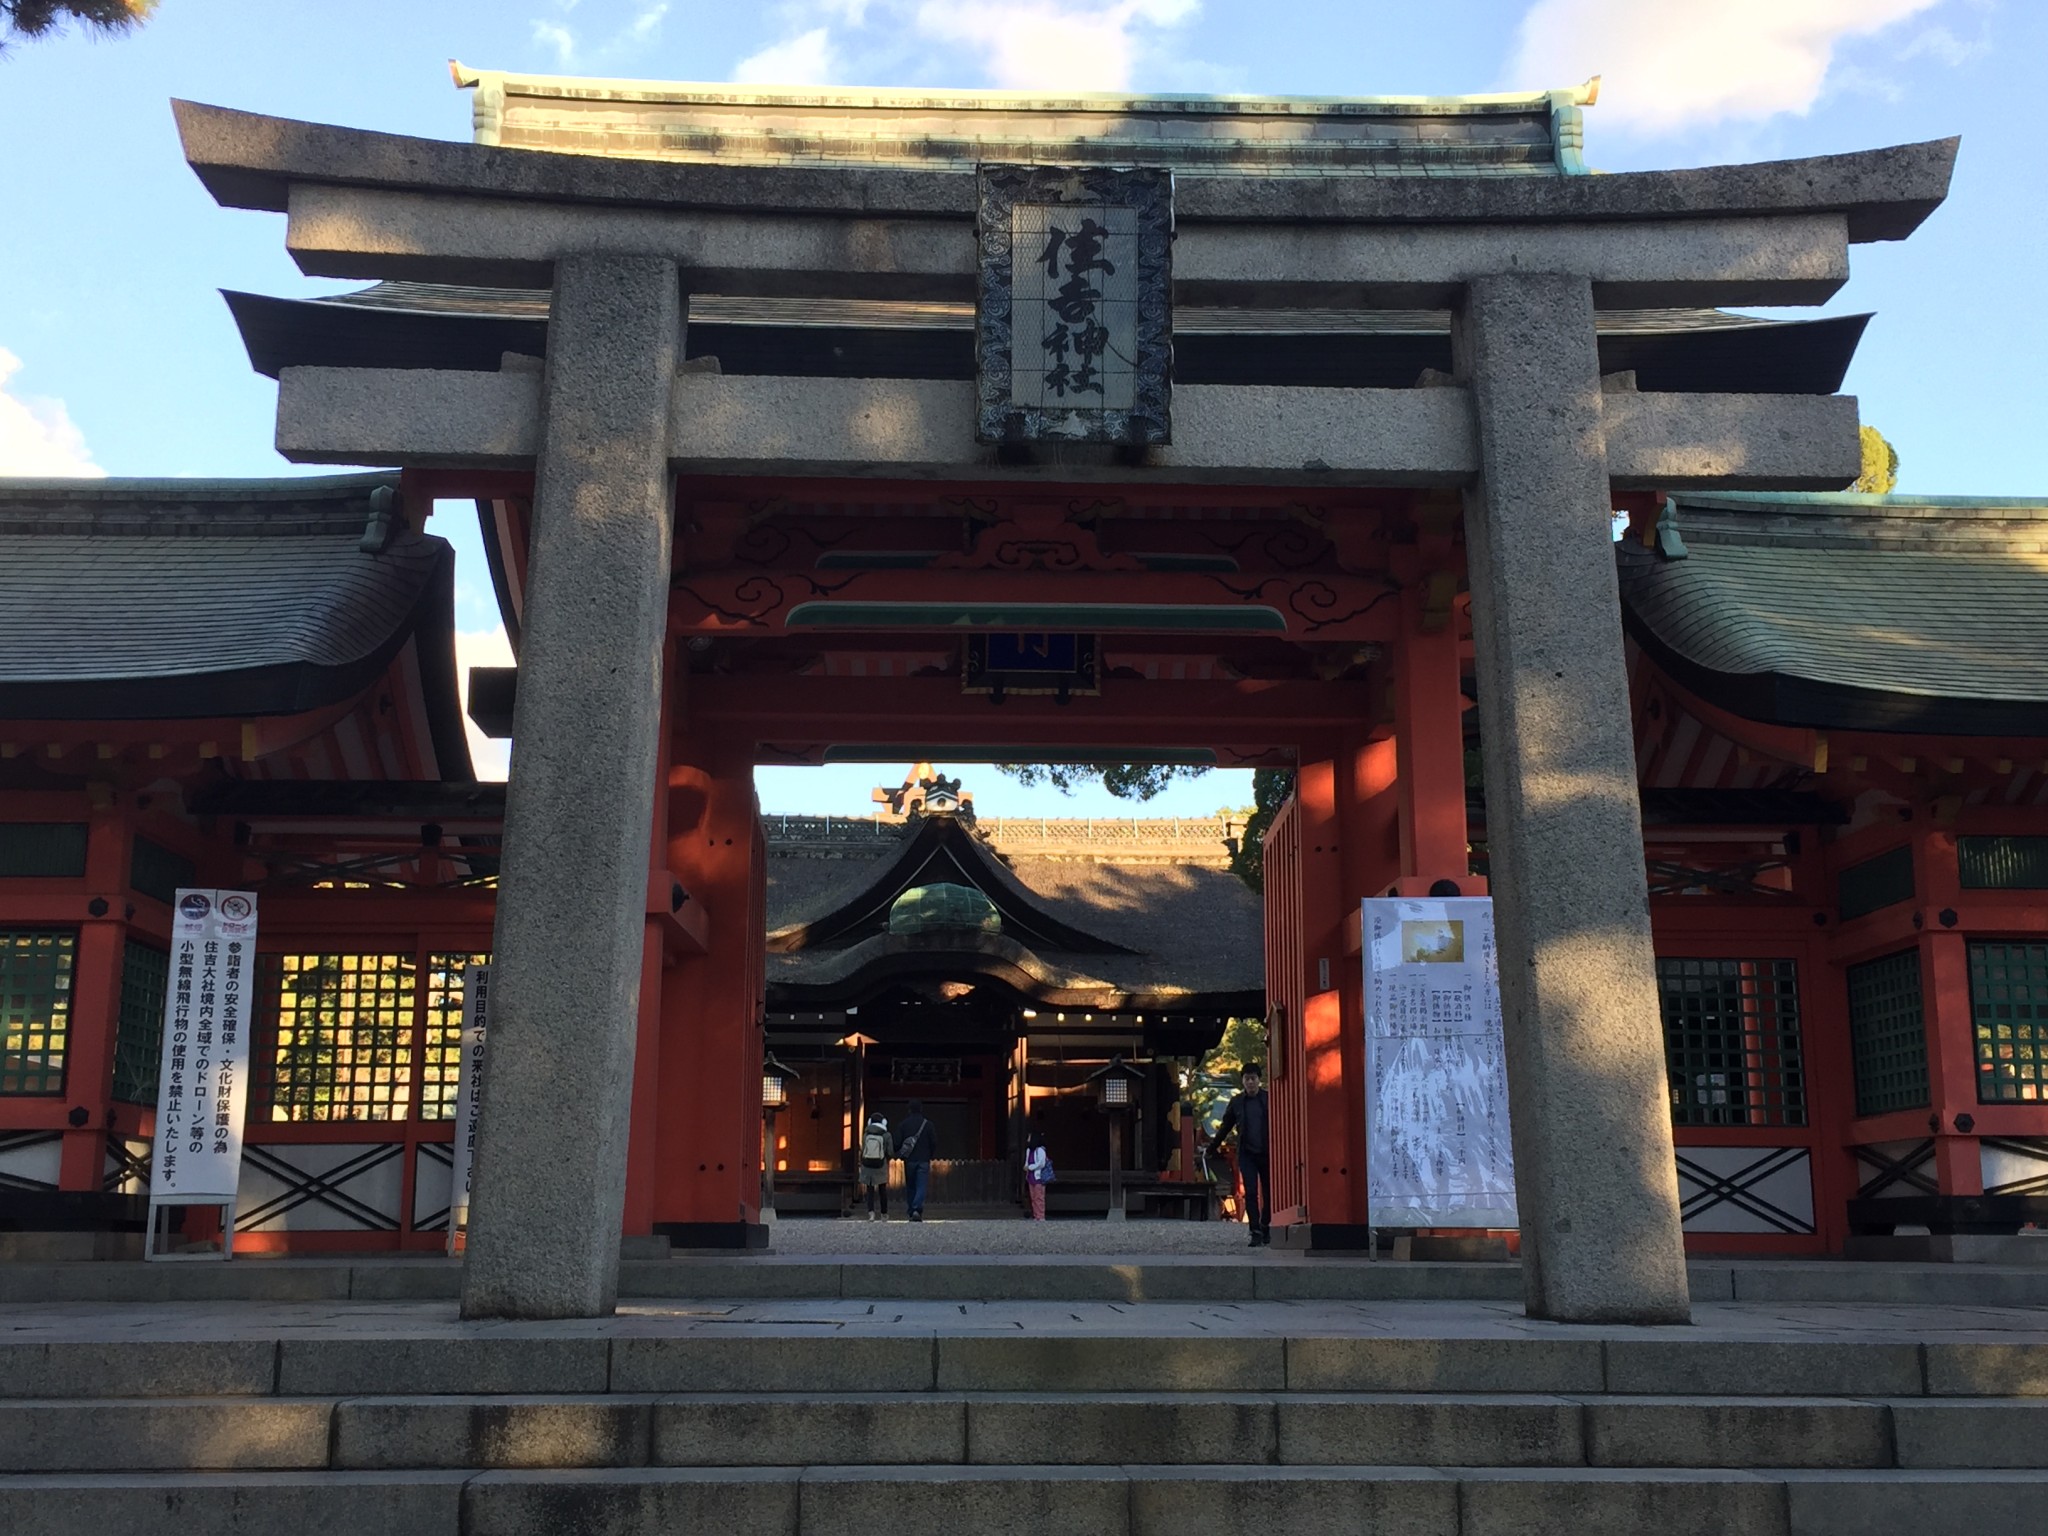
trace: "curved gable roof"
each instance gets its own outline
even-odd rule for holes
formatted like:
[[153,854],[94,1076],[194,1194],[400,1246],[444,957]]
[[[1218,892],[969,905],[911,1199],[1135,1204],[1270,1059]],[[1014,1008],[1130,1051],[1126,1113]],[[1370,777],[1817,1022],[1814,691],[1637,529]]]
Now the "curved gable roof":
[[[0,714],[11,718],[134,720],[294,714],[344,701],[381,675],[410,639],[416,641],[424,700],[443,779],[464,779],[471,773],[455,686],[453,651],[453,551],[444,540],[403,527],[395,473],[260,480],[0,480]],[[379,512],[393,518],[388,531],[366,538]]]
[[1728,494],[1677,497],[1670,506],[1685,552],[1672,557],[1628,539],[1616,546],[1624,616],[1630,632],[1666,672],[1709,702],[1752,719],[1791,726],[1962,735],[2036,734],[2048,730],[2048,504],[2013,500],[1936,499],[1846,494]]

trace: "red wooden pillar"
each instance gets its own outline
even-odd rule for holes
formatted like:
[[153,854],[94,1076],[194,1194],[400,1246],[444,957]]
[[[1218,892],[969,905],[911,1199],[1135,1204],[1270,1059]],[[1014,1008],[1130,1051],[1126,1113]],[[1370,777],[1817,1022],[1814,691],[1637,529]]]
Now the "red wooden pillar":
[[705,915],[708,952],[683,956],[662,976],[652,1225],[684,1247],[759,1246],[766,1236],[758,1221],[762,1047],[759,1003],[762,954],[759,831],[749,751],[698,729],[678,727],[669,778],[668,868]]
[[1454,607],[1434,612],[1426,607],[1427,587],[1412,585],[1403,593],[1403,623],[1393,662],[1399,778],[1400,895],[1427,895],[1436,880],[1454,880],[1469,895],[1463,725],[1465,701],[1462,691],[1459,636]]
[[1300,870],[1300,962],[1304,970],[1301,1027],[1305,1082],[1297,1100],[1302,1116],[1300,1197],[1309,1225],[1309,1247],[1327,1249],[1364,1247],[1368,1233],[1364,1168],[1364,1067],[1361,972],[1352,919],[1363,896],[1385,888],[1397,870],[1396,752],[1391,741],[1366,741],[1360,733],[1305,753],[1296,784]]
[[672,880],[668,867],[668,816],[671,792],[666,782],[678,703],[686,683],[686,672],[671,657],[664,669],[664,692],[657,750],[658,769],[650,840],[648,910],[644,927],[633,1086],[631,1099],[623,1234],[643,1237],[653,1233],[656,1185],[659,1178],[658,1115],[661,1062],[661,1015],[665,968],[668,960],[667,927],[661,915]]
[[127,908],[133,833],[129,809],[111,796],[106,804],[94,804],[89,817],[86,876],[89,915],[81,924],[74,960],[65,1061],[65,1093],[69,1111],[61,1147],[59,1188],[68,1192],[96,1192],[103,1186],[105,1147],[127,935]]
[[1914,851],[1916,887],[1923,895],[1923,924],[1919,938],[1930,1096],[1935,1125],[1936,1180],[1942,1196],[1975,1196],[1984,1193],[1978,1136],[1959,1127],[1958,1115],[1973,1123],[1978,1110],[1976,1064],[1966,937],[1950,928],[1960,908],[1961,894],[1955,835],[1951,831],[1929,828],[1916,837]]

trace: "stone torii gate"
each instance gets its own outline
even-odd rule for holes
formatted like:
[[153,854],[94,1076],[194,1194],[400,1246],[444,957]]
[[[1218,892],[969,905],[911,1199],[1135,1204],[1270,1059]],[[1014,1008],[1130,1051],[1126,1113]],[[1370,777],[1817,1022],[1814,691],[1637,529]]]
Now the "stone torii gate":
[[[1673,172],[1546,178],[1388,179],[1180,175],[1176,189],[1175,299],[1204,305],[1435,308],[1454,312],[1454,380],[1407,390],[1178,386],[1173,444],[1143,456],[1066,449],[1060,480],[1189,485],[1300,483],[1440,487],[1463,492],[1529,1313],[1569,1321],[1679,1322],[1688,1309],[1609,518],[1616,488],[1839,488],[1859,472],[1856,402],[1846,397],[1636,393],[1600,377],[1593,318],[1598,307],[1814,304],[1846,282],[1850,244],[1904,238],[1943,200],[1957,147],[1952,140],[1829,158]],[[222,205],[288,213],[287,247],[309,275],[553,288],[544,373],[287,367],[281,378],[277,447],[298,462],[533,470],[536,490],[497,926],[493,1035],[462,1307],[466,1316],[593,1316],[614,1306],[662,688],[676,473],[1001,482],[1047,477],[976,444],[974,385],[938,380],[748,377],[679,372],[688,294],[971,299],[977,270],[975,177],[957,172],[654,163],[402,138],[178,103],[187,158]],[[537,1139],[576,1105],[578,1133]]]

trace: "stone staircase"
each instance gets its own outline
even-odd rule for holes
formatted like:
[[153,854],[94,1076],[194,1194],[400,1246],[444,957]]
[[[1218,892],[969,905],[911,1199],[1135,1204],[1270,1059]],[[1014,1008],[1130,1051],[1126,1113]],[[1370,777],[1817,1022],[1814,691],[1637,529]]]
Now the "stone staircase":
[[1642,1533],[1810,1536],[2048,1532],[2048,1342],[1803,1337],[1772,1329],[1562,1330],[1498,1313],[1483,1332],[1409,1311],[1378,1334],[1334,1335],[1106,1330],[1042,1333],[740,1324],[721,1334],[710,1308],[683,1334],[651,1314],[595,1324],[461,1326],[443,1312],[400,1327],[338,1323],[331,1310],[267,1322],[267,1335],[134,1311],[133,1332],[30,1341],[0,1331],[0,1530],[15,1536],[289,1532],[296,1536],[555,1536],[584,1532],[868,1533],[901,1530],[1090,1533],[1382,1532],[1410,1536]]

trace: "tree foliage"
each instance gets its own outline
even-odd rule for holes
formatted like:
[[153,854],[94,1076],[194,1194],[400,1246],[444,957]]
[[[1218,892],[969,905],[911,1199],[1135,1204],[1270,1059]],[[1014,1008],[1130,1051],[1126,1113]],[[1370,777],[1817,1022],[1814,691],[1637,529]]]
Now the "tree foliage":
[[1294,775],[1291,769],[1261,769],[1255,771],[1253,781],[1254,803],[1231,862],[1231,870],[1254,891],[1263,891],[1263,841],[1272,820],[1292,792]]
[[1197,779],[1209,771],[1203,766],[1145,763],[1084,764],[1042,763],[996,763],[996,769],[1029,787],[1049,785],[1067,795],[1098,780],[1109,793],[1123,800],[1149,801],[1175,781]]
[[36,38],[60,29],[66,22],[75,20],[96,31],[107,33],[125,31],[139,24],[154,10],[158,0],[0,0],[0,47],[16,38]]
[[1897,451],[1875,427],[1865,424],[1860,427],[1862,471],[1850,488],[1853,492],[1888,495],[1895,487],[1900,460]]

